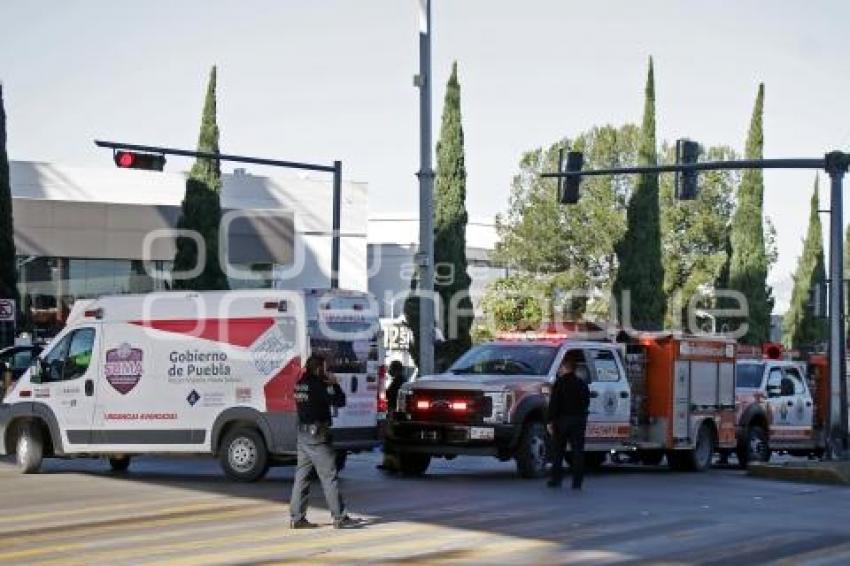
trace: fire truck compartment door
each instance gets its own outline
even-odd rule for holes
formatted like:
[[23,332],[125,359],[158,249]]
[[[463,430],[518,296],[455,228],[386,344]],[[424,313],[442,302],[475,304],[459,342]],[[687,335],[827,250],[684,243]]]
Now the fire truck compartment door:
[[675,361],[673,392],[673,435],[674,439],[688,439],[690,435],[689,432],[691,388],[690,361]]

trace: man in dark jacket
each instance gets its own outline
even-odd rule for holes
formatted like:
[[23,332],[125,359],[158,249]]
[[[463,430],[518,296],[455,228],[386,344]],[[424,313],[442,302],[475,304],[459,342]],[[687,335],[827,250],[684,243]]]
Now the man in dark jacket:
[[310,486],[311,471],[315,470],[321,482],[327,503],[332,515],[334,528],[350,528],[360,523],[346,515],[344,501],[339,491],[335,452],[332,446],[330,429],[332,422],[331,407],[344,407],[347,399],[335,376],[327,372],[324,358],[314,354],[306,361],[304,374],[295,386],[295,398],[298,416],[297,445],[297,465],[290,504],[291,528],[296,529],[313,528],[317,526],[306,519]]
[[548,423],[547,427],[552,438],[552,474],[547,486],[555,488],[560,487],[563,479],[563,462],[565,454],[565,445],[569,440],[571,451],[572,489],[581,490],[584,470],[584,451],[585,435],[590,399],[589,387],[583,380],[577,377],[575,372],[577,364],[584,359],[580,351],[574,350],[566,353],[559,370],[551,392],[548,410]]

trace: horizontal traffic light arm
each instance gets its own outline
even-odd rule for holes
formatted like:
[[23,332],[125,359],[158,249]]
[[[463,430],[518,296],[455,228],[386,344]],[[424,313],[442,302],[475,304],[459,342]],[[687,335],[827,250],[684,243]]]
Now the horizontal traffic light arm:
[[[651,166],[641,166],[548,173],[540,175],[545,178],[572,177],[636,174],[721,170],[750,169],[827,169],[827,159],[823,158],[806,159],[802,158],[786,158],[782,159],[745,160],[700,162],[692,164],[675,164]],[[848,160],[843,163],[845,171],[850,160],[850,154],[840,154]]]
[[261,158],[187,150],[172,148],[131,144],[99,140],[95,140],[95,144],[99,147],[110,148],[114,150],[120,150],[142,152],[164,155],[173,155],[198,158],[272,166],[333,173],[337,170],[335,166],[312,164]]

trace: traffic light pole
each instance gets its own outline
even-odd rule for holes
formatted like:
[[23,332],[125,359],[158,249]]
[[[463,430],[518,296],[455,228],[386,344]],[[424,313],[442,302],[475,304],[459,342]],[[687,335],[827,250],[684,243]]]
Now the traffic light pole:
[[419,270],[419,341],[417,345],[419,354],[418,366],[420,375],[429,375],[434,373],[434,343],[435,333],[433,293],[434,283],[433,187],[434,175],[432,167],[431,108],[431,0],[419,0],[420,14],[420,71],[416,83],[420,90],[420,169],[417,175],[419,179],[420,205],[419,219],[420,223],[419,248],[416,259]]
[[589,176],[674,172],[692,172],[718,170],[763,169],[822,169],[829,174],[831,181],[830,226],[830,265],[829,318],[830,335],[828,356],[829,362],[830,401],[827,445],[829,458],[846,459],[850,456],[848,444],[848,393],[845,356],[845,338],[843,285],[835,283],[844,280],[843,249],[843,178],[850,165],[850,154],[834,150],[823,158],[805,159],[769,159],[688,163],[589,170],[572,170],[541,174],[545,178],[574,179]]
[[280,160],[198,151],[106,141],[95,140],[95,146],[109,148],[115,151],[132,151],[163,155],[171,155],[268,166],[314,171],[333,174],[333,198],[331,263],[330,286],[334,289],[339,288],[341,213],[341,193],[342,165],[341,161],[335,161],[332,166]]

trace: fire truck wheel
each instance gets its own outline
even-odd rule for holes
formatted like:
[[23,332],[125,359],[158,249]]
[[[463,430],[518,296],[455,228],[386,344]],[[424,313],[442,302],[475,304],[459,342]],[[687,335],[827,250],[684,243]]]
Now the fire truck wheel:
[[712,462],[715,451],[715,438],[712,429],[705,425],[700,427],[697,436],[696,443],[693,450],[689,451],[689,467],[695,471],[705,471],[711,467]]
[[232,479],[245,482],[251,482],[259,480],[267,473],[269,465],[267,449],[262,436],[256,429],[247,427],[237,427],[227,433],[222,442],[219,453],[221,465],[226,475]]
[[129,468],[131,461],[130,456],[121,455],[117,456],[112,456],[108,457],[108,461],[111,469],[114,472],[126,472]]
[[546,464],[548,460],[547,437],[544,425],[539,422],[526,423],[520,439],[515,456],[518,472],[522,478],[539,478],[544,476],[546,472]]
[[749,462],[769,462],[771,455],[771,451],[769,445],[768,437],[763,427],[756,425],[752,425],[748,427],[746,434],[746,443],[738,448],[737,454],[741,467],[746,467]]
[[40,430],[36,425],[27,423],[21,426],[19,430],[16,445],[16,459],[17,465],[22,474],[30,474],[38,472],[41,466],[43,460],[44,446],[44,440]]
[[400,452],[398,455],[399,468],[402,474],[408,476],[416,476],[423,475],[430,464],[431,456],[426,454]]

